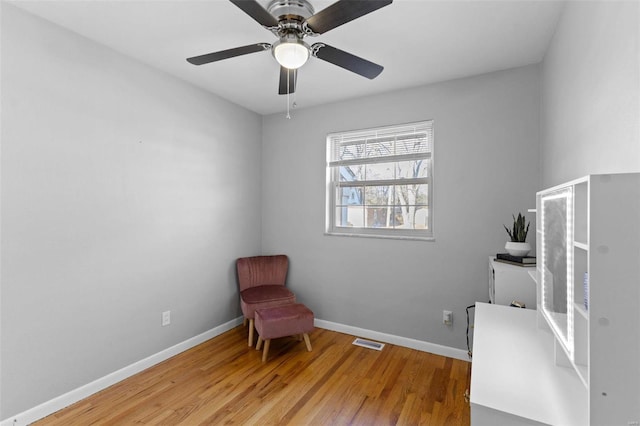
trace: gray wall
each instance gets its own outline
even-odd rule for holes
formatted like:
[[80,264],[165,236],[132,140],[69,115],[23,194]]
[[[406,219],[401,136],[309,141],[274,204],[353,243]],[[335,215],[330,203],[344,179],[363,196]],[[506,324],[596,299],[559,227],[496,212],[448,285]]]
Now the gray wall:
[[[308,109],[294,110],[292,120],[285,120],[283,113],[265,117],[263,124],[263,214],[262,243],[264,253],[286,252],[291,258],[289,282],[300,299],[311,307],[320,319],[462,349],[466,348],[465,333],[465,307],[477,301],[487,301],[487,257],[503,249],[507,236],[501,224],[511,222],[511,214],[534,208],[538,180],[539,68],[530,66]],[[325,137],[331,132],[410,122],[433,118],[435,129],[435,213],[435,242],[329,236],[323,235],[325,219]],[[451,329],[441,323],[443,309],[454,311],[454,324]]]
[[[25,13],[2,2],[2,123],[1,194],[2,304],[1,308],[2,418],[21,412],[226,322],[240,316],[233,263],[236,256],[260,253],[260,141],[261,117]],[[161,311],[172,310],[172,325],[161,328]]]
[[542,70],[541,171],[542,187],[548,187],[589,174],[640,171],[640,18],[640,3],[636,1],[619,2],[605,1],[601,2],[568,2],[544,60]]

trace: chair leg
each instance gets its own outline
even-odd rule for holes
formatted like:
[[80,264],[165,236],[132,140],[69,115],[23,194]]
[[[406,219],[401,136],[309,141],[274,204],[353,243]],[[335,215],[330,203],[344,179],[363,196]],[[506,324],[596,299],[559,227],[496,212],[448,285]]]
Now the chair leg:
[[253,346],[253,342],[254,324],[254,319],[249,319],[249,329],[248,342],[248,346],[251,347]]
[[270,343],[271,339],[267,339],[266,341],[265,339],[265,344],[264,346],[262,359],[262,363],[265,363],[267,359]]
[[247,319],[245,316],[243,319],[243,327],[246,327],[247,323]]
[[263,342],[261,337],[259,335],[258,337],[256,348],[256,350],[260,350]]
[[303,335],[307,349],[308,351],[312,351],[312,349],[309,337],[307,333],[304,333]]

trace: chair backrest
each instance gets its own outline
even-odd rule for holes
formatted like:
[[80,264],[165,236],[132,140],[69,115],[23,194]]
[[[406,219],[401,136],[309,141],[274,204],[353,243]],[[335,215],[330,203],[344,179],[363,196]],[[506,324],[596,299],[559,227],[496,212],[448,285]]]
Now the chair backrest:
[[272,256],[258,256],[241,258],[237,259],[237,266],[238,280],[240,291],[253,287],[264,285],[285,285],[286,277],[288,269],[288,257],[285,255],[276,255]]

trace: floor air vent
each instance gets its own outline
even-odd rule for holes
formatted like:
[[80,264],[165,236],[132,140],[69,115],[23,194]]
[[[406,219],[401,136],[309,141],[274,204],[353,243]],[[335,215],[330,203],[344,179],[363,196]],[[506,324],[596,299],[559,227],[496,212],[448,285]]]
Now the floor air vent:
[[353,341],[353,345],[355,345],[367,348],[376,350],[381,351],[385,345],[382,343],[372,341],[359,338],[357,338]]

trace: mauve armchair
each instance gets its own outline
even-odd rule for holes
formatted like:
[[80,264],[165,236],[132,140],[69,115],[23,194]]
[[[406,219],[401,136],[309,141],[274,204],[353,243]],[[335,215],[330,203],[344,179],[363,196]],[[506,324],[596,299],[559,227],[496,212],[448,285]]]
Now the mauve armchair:
[[295,296],[285,285],[288,268],[288,257],[284,255],[276,255],[272,256],[259,256],[240,258],[236,260],[241,307],[245,321],[249,319],[249,327],[248,346],[253,346],[254,322],[254,314],[257,309],[266,308],[288,304],[296,302]]

